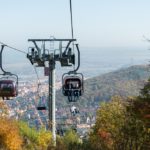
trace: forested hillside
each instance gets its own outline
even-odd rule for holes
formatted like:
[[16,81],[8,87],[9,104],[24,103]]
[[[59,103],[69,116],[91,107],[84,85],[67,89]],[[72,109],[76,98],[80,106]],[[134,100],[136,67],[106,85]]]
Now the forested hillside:
[[[147,65],[136,65],[138,66],[134,66],[127,68],[121,69],[116,71],[105,74],[89,79],[85,80],[85,91],[83,96],[81,97],[79,105],[82,106],[88,106],[86,107],[93,105],[99,105],[99,102],[105,100],[105,101],[110,100],[112,96],[117,95],[124,96],[122,97],[132,96],[136,96],[138,95],[141,88],[143,88],[144,84],[150,76],[150,67]],[[60,104],[66,104],[67,100],[67,98],[63,99],[62,98],[61,90],[57,92],[57,100],[56,100],[58,107],[59,105]]]

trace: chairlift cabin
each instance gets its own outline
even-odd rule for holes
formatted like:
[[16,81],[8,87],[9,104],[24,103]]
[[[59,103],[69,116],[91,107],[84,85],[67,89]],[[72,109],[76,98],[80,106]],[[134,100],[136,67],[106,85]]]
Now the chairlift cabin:
[[3,69],[2,62],[2,53],[4,49],[5,46],[7,46],[3,44],[2,46],[1,44],[0,57],[0,68],[3,73],[4,74],[0,74],[2,77],[0,79],[0,97],[2,97],[3,99],[7,98],[5,99],[10,99],[10,97],[16,97],[18,94],[18,76],[9,72],[8,72]]
[[46,106],[45,105],[41,106],[43,105],[39,105],[38,107],[37,105],[37,110],[47,110]]
[[15,78],[10,76],[11,77],[6,76],[8,77],[4,77],[0,78],[0,98],[1,96],[4,100],[4,98],[9,99],[11,98],[9,97],[16,97],[18,94],[18,78],[15,74],[16,77]]
[[74,74],[71,75],[69,74],[64,74],[62,78],[62,91],[64,96],[68,96],[69,103],[70,102],[76,102],[79,97],[83,94],[83,75],[81,73],[78,73]]
[[37,106],[37,110],[47,110],[46,107],[47,106]]
[[79,109],[75,106],[72,106],[70,109],[71,114],[74,116],[79,113]]
[[44,96],[40,97],[38,107],[37,105],[37,110],[47,110],[46,101]]

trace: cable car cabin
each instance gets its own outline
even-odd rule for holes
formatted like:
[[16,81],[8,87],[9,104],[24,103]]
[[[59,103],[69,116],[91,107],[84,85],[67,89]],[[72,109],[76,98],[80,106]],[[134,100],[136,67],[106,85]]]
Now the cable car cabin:
[[37,105],[37,110],[47,110],[46,101],[44,97],[40,97],[38,107]]
[[72,115],[73,116],[74,116],[79,113],[79,109],[74,106],[73,105],[70,109],[70,111]]
[[17,87],[15,81],[11,80],[0,80],[0,97],[3,97],[4,100],[4,97],[8,97],[6,98],[12,97],[16,97],[18,94]]
[[47,110],[46,106],[39,106],[38,105],[37,110]]
[[63,88],[62,86],[63,94],[64,96],[68,96],[69,103],[70,102],[74,102],[78,100],[76,99],[80,98],[78,97],[82,95],[83,91],[83,78],[78,77],[80,76],[75,76],[76,75],[72,76],[68,76],[64,77],[63,82]]

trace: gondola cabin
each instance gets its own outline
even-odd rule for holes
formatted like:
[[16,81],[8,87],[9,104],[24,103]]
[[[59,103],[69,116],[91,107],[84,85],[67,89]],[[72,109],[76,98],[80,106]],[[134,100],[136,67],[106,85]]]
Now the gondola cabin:
[[63,90],[64,96],[68,96],[68,91],[71,91],[69,90],[74,91],[79,91],[79,96],[81,96],[81,88],[82,82],[80,78],[78,77],[71,77],[69,76],[64,79]]
[[46,106],[37,106],[37,110],[47,110]]
[[79,74],[72,75],[64,74],[62,80],[62,91],[64,96],[68,96],[68,98],[69,102],[73,102],[77,101],[77,100],[81,95],[82,97],[83,91],[83,75],[78,73]]
[[18,94],[16,82],[12,80],[0,80],[0,97],[16,97]]
[[46,102],[46,98],[43,96],[39,98],[39,103],[37,107],[37,110],[47,110]]

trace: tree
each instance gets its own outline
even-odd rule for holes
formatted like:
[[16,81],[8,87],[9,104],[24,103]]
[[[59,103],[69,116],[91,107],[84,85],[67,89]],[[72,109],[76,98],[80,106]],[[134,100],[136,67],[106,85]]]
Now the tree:
[[116,96],[114,97],[113,97],[111,101],[107,103],[102,103],[98,111],[97,112],[97,118],[96,123],[90,135],[90,141],[93,146],[93,150],[94,149],[115,149],[116,145],[117,142],[118,146],[121,142],[122,140],[122,134],[120,134],[122,129],[123,124],[124,126],[125,114],[125,109],[124,104],[121,97]]
[[115,96],[117,97],[113,97],[111,101],[107,103],[103,103],[99,109],[97,113],[97,118],[95,126],[94,125],[93,130],[90,135],[89,142],[91,143],[92,147],[91,149],[96,150],[104,150],[102,149],[109,150],[136,150],[143,149],[143,146],[145,150],[146,150],[145,143],[150,140],[146,130],[144,122],[138,117],[137,117],[136,113],[137,113],[133,106],[137,100],[137,98],[133,98],[123,99],[121,97]]
[[7,118],[2,118],[1,116],[0,121],[0,149],[15,150],[20,150],[22,145],[22,139],[19,132],[17,123],[16,122],[12,120]]
[[67,150],[78,150],[76,149],[80,150],[81,144],[81,143],[77,134],[74,130],[68,130],[65,134],[64,138],[63,136],[63,141],[66,146]]
[[47,131],[43,128],[42,128],[38,131],[34,128],[30,128],[26,122],[19,122],[19,128],[22,136],[24,140],[24,144],[23,146],[24,148],[32,150],[33,148],[33,150],[36,149],[46,149],[51,141],[52,137],[52,136],[51,132]]
[[43,128],[39,130],[38,133],[38,144],[42,149],[46,149],[48,146],[50,142],[51,140],[52,142],[52,135],[50,131],[47,131]]
[[[142,129],[144,129],[140,131],[143,131],[143,138],[141,140],[141,144],[144,150],[145,149],[150,149],[150,79],[149,79],[143,88],[142,90],[141,88],[140,94],[132,103],[129,108],[132,109],[132,112],[138,120],[140,120],[141,123],[142,121]],[[139,127],[139,124],[138,125]]]
[[6,104],[5,105],[4,101],[0,100],[0,117],[3,117],[8,116],[8,108]]

